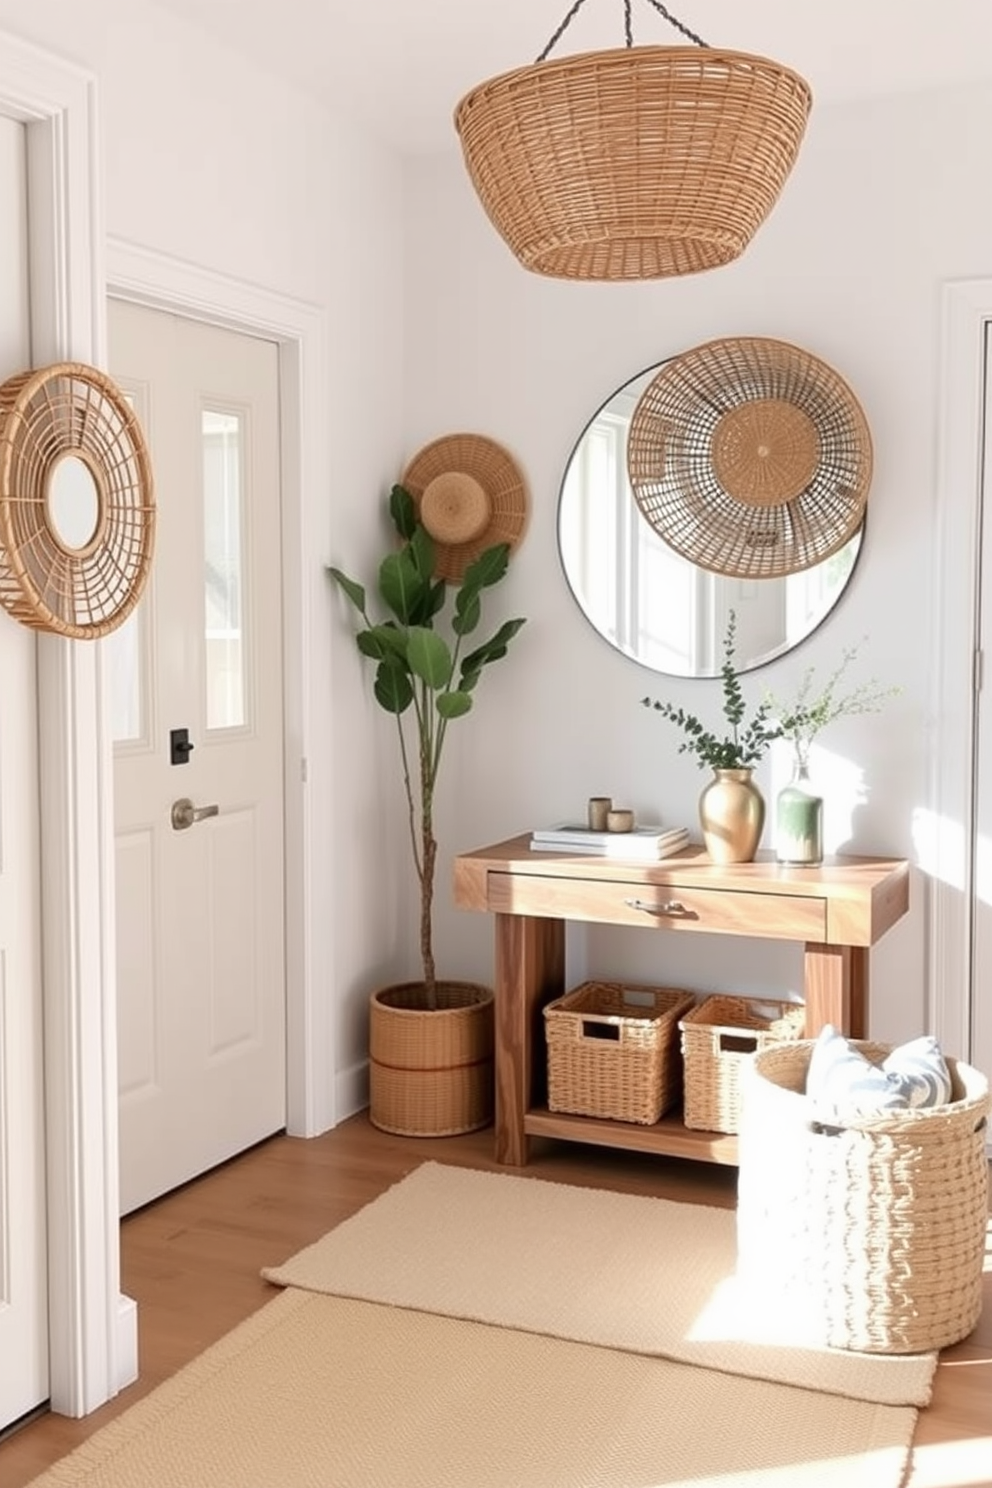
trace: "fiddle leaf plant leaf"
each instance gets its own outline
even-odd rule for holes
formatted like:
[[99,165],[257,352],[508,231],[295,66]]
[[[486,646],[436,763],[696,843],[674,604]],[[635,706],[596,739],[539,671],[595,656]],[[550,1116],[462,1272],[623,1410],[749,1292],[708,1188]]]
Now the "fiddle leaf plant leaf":
[[356,609],[364,616],[366,603],[366,591],[362,584],[349,578],[338,568],[331,566],[327,569],[331,575]]
[[425,580],[408,546],[388,555],[380,564],[378,580],[380,594],[384,602],[400,622],[405,625],[413,623],[423,609],[425,589],[429,589],[429,582]]
[[463,674],[480,671],[483,666],[506,656],[509,644],[525,622],[521,619],[514,619],[502,623],[492,637],[463,659],[462,664]]
[[356,644],[362,654],[374,660],[382,660],[390,655],[397,656],[405,660],[406,644],[405,634],[393,624],[388,623],[357,633]]
[[413,700],[413,689],[408,670],[402,661],[394,655],[389,655],[382,660],[377,670],[374,686],[376,700],[384,710],[398,716],[404,713]]
[[392,487],[389,500],[389,513],[398,534],[403,541],[408,542],[414,537],[418,526],[416,508],[412,495],[402,486],[397,484]]
[[454,690],[438,694],[436,701],[437,710],[440,717],[446,720],[451,720],[465,715],[471,710],[473,703],[472,699],[464,689]]
[[426,627],[414,627],[408,632],[407,659],[411,671],[435,692],[440,692],[447,687],[452,675],[453,663],[450,649],[442,637]]
[[476,629],[481,619],[481,603],[477,591],[467,592],[461,591],[456,600],[455,613],[452,620],[452,627],[455,634],[459,636],[470,634]]
[[505,575],[508,567],[510,550],[509,543],[499,543],[489,547],[467,566],[462,583],[462,594],[468,594],[493,585],[500,581]]

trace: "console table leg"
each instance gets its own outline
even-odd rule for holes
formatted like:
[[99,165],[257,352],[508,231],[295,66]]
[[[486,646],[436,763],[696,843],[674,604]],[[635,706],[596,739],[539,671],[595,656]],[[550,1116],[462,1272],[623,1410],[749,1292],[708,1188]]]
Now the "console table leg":
[[[524,1118],[531,1105],[542,1101],[546,1087],[542,1010],[546,1003],[564,992],[564,922],[509,914],[495,914],[495,1159],[502,1164],[522,1166],[527,1162],[529,1144],[524,1129]],[[535,1048],[543,1056],[536,1059]]]
[[865,947],[849,947],[808,943],[805,947],[805,972],[806,1036],[814,1039],[827,1022],[847,1036],[862,1040],[867,1034],[867,1017],[869,950]]

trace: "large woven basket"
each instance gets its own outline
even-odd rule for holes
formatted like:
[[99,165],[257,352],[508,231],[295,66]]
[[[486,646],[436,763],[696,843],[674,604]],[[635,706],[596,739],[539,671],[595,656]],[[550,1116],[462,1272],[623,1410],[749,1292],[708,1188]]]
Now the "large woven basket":
[[756,1053],[783,1041],[801,1039],[805,1026],[805,1005],[776,1000],[752,999],[717,994],[707,998],[680,1020],[685,1089],[684,1123],[688,1128],[732,1134],[739,1131],[742,1071]]
[[[825,1345],[868,1352],[901,1354],[939,1349],[971,1333],[979,1317],[988,1215],[988,1168],[984,1139],[989,1107],[988,1080],[971,1066],[949,1058],[953,1101],[942,1106],[895,1111],[829,1128],[815,1122],[804,1090],[813,1042],[802,1041],[757,1053],[747,1076],[739,1144],[738,1273],[748,1287],[765,1288],[806,1323],[812,1335]],[[891,1051],[887,1046],[858,1040],[853,1046],[877,1063]]]
[[570,279],[619,281],[687,274],[726,264],[740,255],[773,206],[797,156],[811,105],[810,87],[799,75],[764,57],[703,47],[634,46],[543,61],[490,79],[470,91],[457,106],[455,120],[470,177],[492,223],[524,267],[541,274]]
[[682,1076],[678,1042],[678,1018],[693,1005],[693,994],[675,989],[589,980],[545,1007],[544,1016],[548,1058],[548,1104],[552,1111],[654,1125],[681,1098]]
[[491,989],[473,983],[444,981],[437,984],[438,1009],[424,1008],[422,982],[398,984],[378,990],[370,998],[370,1121],[381,1130],[405,1136],[449,1136],[478,1129],[492,1122],[494,1106],[493,1050],[494,1046],[493,995]]

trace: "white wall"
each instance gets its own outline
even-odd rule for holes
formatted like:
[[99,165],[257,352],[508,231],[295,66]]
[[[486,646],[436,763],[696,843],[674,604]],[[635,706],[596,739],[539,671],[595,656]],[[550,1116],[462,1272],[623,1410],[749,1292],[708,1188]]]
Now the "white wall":
[[372,840],[363,813],[376,784],[359,779],[358,789],[341,791],[339,781],[353,779],[379,735],[323,565],[348,554],[356,564],[382,546],[380,496],[397,476],[404,390],[401,161],[334,114],[333,99],[325,110],[144,0],[33,0],[0,0],[0,27],[95,73],[100,105],[105,229],[113,237],[319,307],[325,316],[328,392],[322,465],[332,473],[327,488],[305,492],[314,542],[307,579],[318,594],[311,635],[313,673],[326,679],[326,695],[311,717],[310,799],[314,862],[326,886],[327,913],[314,922],[315,962],[328,972],[316,994],[340,1003],[344,1014],[335,1056],[344,1072],[364,1061],[367,970],[387,958],[391,926],[405,927],[406,884],[381,873],[381,862],[362,848]]
[[[715,336],[755,334],[792,340],[838,368],[863,402],[873,433],[876,459],[865,550],[848,593],[827,624],[793,655],[751,676],[745,689],[755,699],[766,685],[787,693],[810,664],[824,677],[861,636],[864,671],[904,690],[882,715],[841,721],[821,737],[822,745],[860,770],[863,796],[846,849],[914,857],[914,817],[926,806],[930,635],[933,622],[939,291],[947,279],[986,275],[992,270],[992,203],[983,187],[983,144],[992,129],[992,91],[978,88],[816,109],[796,169],[772,215],[738,263],[699,276],[653,284],[583,285],[542,279],[521,269],[484,217],[455,151],[409,170],[407,459],[426,439],[462,428],[487,433],[512,449],[529,476],[533,516],[498,605],[530,618],[511,656],[482,681],[474,714],[462,724],[441,791],[442,881],[449,875],[451,854],[584,810],[587,795],[604,792],[648,815],[694,823],[696,798],[705,778],[677,748],[678,734],[638,704],[645,693],[668,698],[719,723],[719,683],[679,681],[654,674],[621,657],[594,634],[569,595],[558,561],[555,524],[559,481],[574,441],[589,417],[615,387],[646,365]],[[799,958],[793,947],[755,947],[730,939],[594,929],[584,946],[591,970],[714,989],[783,994],[800,986]],[[886,936],[872,957],[872,1034],[885,1040],[911,1035],[924,1025],[925,877],[916,873],[910,916]],[[438,943],[451,975],[491,976],[491,925],[445,906],[439,913]],[[772,796],[770,762],[758,778]]]

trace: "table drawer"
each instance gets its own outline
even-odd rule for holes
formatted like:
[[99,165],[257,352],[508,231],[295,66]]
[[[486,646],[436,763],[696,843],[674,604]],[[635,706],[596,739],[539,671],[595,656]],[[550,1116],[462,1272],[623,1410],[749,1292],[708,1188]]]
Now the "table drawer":
[[789,894],[701,888],[678,884],[655,885],[590,879],[584,880],[491,872],[488,876],[488,907],[492,912],[711,933],[724,933],[812,942],[826,942],[826,899]]

